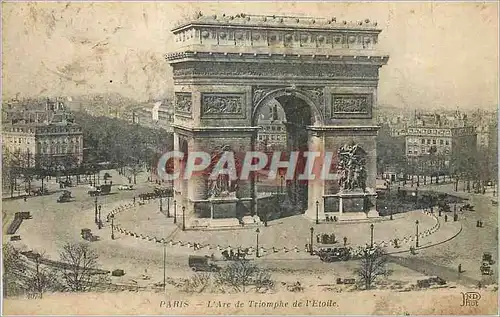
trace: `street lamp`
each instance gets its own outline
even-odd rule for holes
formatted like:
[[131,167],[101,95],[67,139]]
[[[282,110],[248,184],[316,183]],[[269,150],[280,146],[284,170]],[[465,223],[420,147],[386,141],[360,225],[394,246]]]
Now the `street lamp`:
[[98,209],[97,200],[97,196],[96,196],[94,201],[95,205],[95,222],[97,225],[97,217]]
[[101,229],[102,228],[101,213],[101,205],[99,205],[98,208],[98,229]]
[[260,231],[258,227],[255,232],[256,232],[256,256],[258,259],[259,255],[259,235]]
[[182,231],[185,231],[185,206],[183,206],[182,209]]
[[374,237],[373,233],[374,229],[374,224],[372,224],[370,225],[371,233],[371,240],[370,245],[372,249],[373,247],[373,235]]
[[313,239],[314,229],[312,226],[310,229],[310,254],[313,255]]
[[316,224],[319,224],[319,201],[316,201]]
[[159,211],[162,212],[163,212],[162,197],[160,197],[159,200]]
[[174,221],[173,221],[175,225],[177,223],[176,214],[176,208],[177,210],[176,205],[176,200],[174,200],[173,203]]
[[170,197],[167,196],[167,218],[171,217],[170,216]]
[[166,292],[166,244],[164,240],[163,242],[163,280],[164,292]]
[[420,247],[419,246],[419,237],[418,228],[419,222],[417,219],[415,223],[416,225],[416,248]]
[[283,187],[284,177],[285,176],[281,175],[280,180],[280,192],[282,195],[283,191]]
[[115,239],[114,232],[114,216],[113,214],[110,216],[111,220],[111,239],[113,240]]

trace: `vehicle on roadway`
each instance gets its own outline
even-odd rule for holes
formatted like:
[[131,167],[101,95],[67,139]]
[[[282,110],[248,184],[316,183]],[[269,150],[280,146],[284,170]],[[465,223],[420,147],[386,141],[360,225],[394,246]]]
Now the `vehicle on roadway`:
[[190,255],[188,259],[188,264],[190,268],[194,271],[216,272],[220,270],[220,267],[212,262],[210,257],[204,256]]
[[111,190],[111,185],[109,184],[106,184],[104,185],[97,186],[94,190],[87,191],[90,196],[97,196],[110,194]]
[[119,185],[118,188],[118,190],[133,190],[133,185]]

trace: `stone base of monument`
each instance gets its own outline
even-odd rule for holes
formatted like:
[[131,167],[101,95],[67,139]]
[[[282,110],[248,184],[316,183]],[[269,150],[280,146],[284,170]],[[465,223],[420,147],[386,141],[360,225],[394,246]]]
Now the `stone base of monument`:
[[209,222],[209,227],[212,228],[217,228],[232,227],[230,228],[237,227],[241,227],[241,225],[238,219],[234,218],[220,218],[218,219],[210,219]]
[[244,216],[242,219],[244,224],[247,225],[257,225],[261,224],[261,221],[259,217],[255,215],[256,216]]
[[[336,217],[337,221],[367,220],[366,219],[379,217],[379,215],[375,208],[376,196],[376,192],[371,189],[366,189],[365,191],[359,190],[345,191],[340,191],[339,193],[331,195],[325,195],[325,200],[333,199],[333,203],[329,203],[324,214],[324,217],[328,217],[328,219]],[[319,220],[322,221],[321,216],[321,212],[320,210]],[[309,218],[311,218],[312,213],[310,213]]]
[[348,212],[344,213],[336,212],[330,212],[326,213],[326,216],[332,218],[336,217],[338,222],[339,221],[346,221],[361,220],[365,220],[369,219],[367,213],[363,212]]

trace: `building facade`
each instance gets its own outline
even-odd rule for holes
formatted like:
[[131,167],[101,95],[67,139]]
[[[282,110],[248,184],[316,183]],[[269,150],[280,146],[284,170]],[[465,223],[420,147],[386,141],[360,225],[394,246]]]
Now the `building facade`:
[[48,99],[44,102],[32,104],[20,104],[8,108],[4,113],[2,128],[2,136],[4,149],[11,153],[19,153],[25,158],[27,166],[33,167],[41,165],[55,167],[63,165],[67,166],[72,165],[76,166],[80,165],[83,160],[83,134],[80,126],[74,123],[71,114],[65,111],[64,103],[57,99],[54,102]]

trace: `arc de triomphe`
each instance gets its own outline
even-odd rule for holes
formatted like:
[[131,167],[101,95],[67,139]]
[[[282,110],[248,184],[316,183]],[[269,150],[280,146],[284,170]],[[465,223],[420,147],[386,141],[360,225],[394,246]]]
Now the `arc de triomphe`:
[[[378,36],[381,30],[376,23],[366,20],[354,23],[342,21],[296,17],[242,15],[232,16],[205,16],[198,14],[195,18],[172,29],[178,49],[174,52],[167,54],[166,58],[173,68],[175,96],[174,149],[184,152],[203,151],[211,153],[216,149],[228,148],[239,153],[255,150],[258,129],[255,119],[261,106],[278,100],[286,113],[296,112],[295,104],[301,104],[309,113],[304,127],[307,131],[309,151],[329,151],[337,153],[343,148],[361,155],[360,169],[365,176],[363,190],[350,181],[347,171],[344,179],[311,181],[307,184],[307,208],[304,213],[308,218],[322,220],[327,215],[358,218],[377,216],[375,204],[376,151],[375,140],[378,128],[373,121],[376,108],[379,68],[388,62],[388,57],[377,50]],[[241,206],[252,214],[257,212],[257,186],[253,180],[239,183],[234,196],[223,197],[212,193],[209,182],[204,176],[174,181],[174,195],[178,205],[177,213],[183,205],[189,218],[235,218],[234,210]]]

